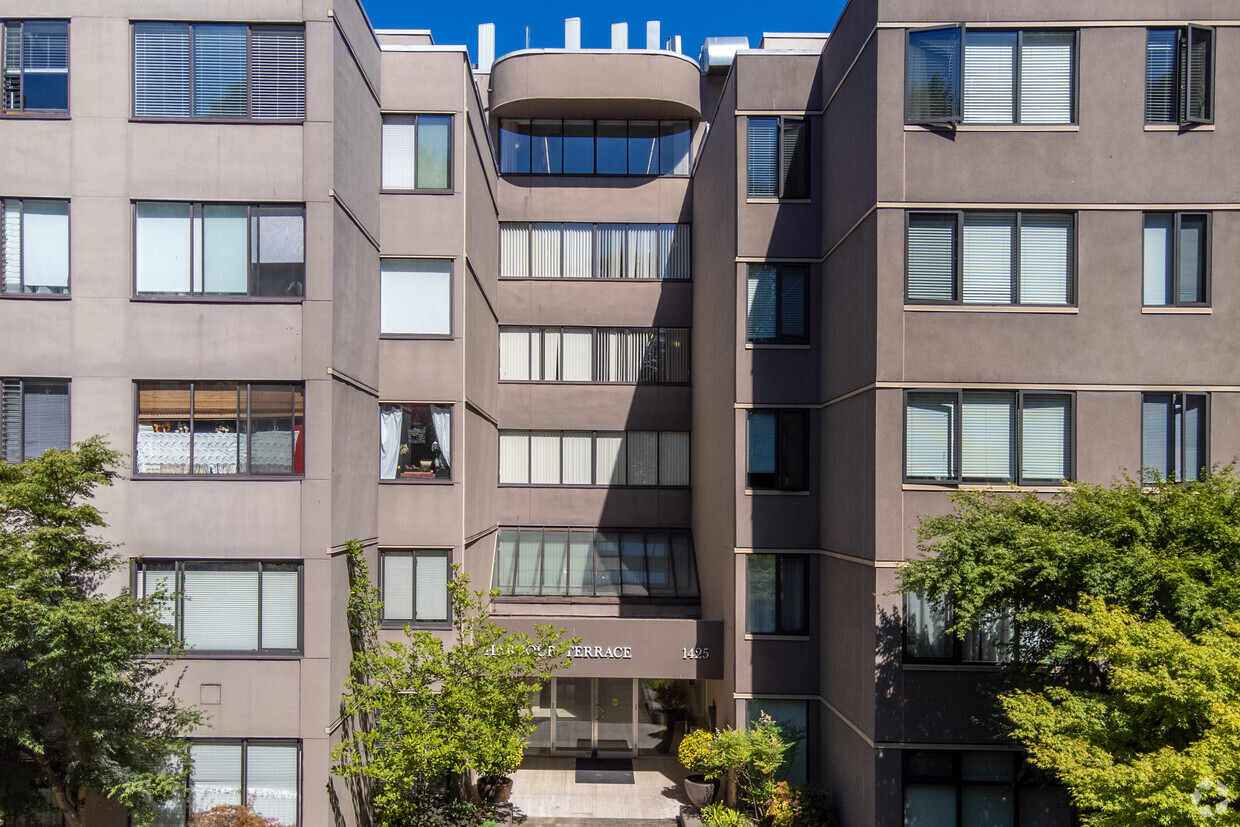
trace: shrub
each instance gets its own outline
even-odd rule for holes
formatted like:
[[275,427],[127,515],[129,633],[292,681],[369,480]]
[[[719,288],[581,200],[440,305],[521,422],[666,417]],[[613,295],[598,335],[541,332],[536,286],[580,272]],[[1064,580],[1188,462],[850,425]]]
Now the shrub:
[[747,814],[728,807],[720,803],[713,803],[702,808],[701,815],[703,824],[713,827],[754,827],[755,823]]
[[188,823],[189,827],[278,827],[280,821],[264,816],[248,805],[218,805],[207,810],[191,813]]
[[838,823],[832,798],[824,789],[815,784],[793,787],[786,782],[781,782],[776,785],[774,794],[767,804],[766,811],[772,827],[837,827]]
[[699,773],[708,779],[715,779],[728,769],[717,738],[714,734],[706,730],[696,730],[687,734],[682,740],[678,749],[678,757],[682,765],[692,773]]

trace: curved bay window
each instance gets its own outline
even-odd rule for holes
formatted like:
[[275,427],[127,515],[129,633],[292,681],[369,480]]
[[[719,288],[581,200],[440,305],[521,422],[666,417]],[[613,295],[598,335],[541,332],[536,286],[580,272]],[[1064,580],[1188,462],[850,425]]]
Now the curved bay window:
[[382,403],[380,409],[380,479],[411,481],[450,480],[452,456],[452,407],[448,405],[405,403]]

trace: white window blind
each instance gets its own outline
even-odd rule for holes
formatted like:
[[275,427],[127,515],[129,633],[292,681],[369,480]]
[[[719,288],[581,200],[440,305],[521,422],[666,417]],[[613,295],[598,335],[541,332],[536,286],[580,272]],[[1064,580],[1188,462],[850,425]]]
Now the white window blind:
[[591,381],[592,377],[591,370],[593,339],[590,329],[568,328],[562,331],[563,367],[562,377],[563,381],[586,382]]
[[760,197],[773,197],[778,195],[777,177],[778,163],[778,118],[749,117],[747,125],[748,175],[748,195]]
[[593,263],[593,225],[580,223],[563,224],[563,277],[577,279],[591,278]]
[[383,614],[385,619],[412,619],[414,610],[414,558],[412,552],[389,552],[382,553],[383,571]]
[[298,746],[294,743],[275,743],[249,742],[247,746],[246,777],[246,799],[257,813],[286,827],[295,827],[298,822]]
[[242,793],[242,766],[241,755],[242,745],[238,743],[221,743],[197,742],[190,745],[190,756],[193,762],[193,769],[190,781],[190,808],[192,812],[202,812],[221,805],[237,805],[244,804]]
[[189,28],[187,24],[151,22],[134,24],[134,114],[138,117],[187,117],[190,113],[190,71]]
[[251,27],[250,55],[251,113],[253,118],[277,118],[300,119],[305,116],[305,51],[304,30],[298,27]]
[[138,579],[138,597],[148,597],[162,592],[165,598],[160,602],[159,617],[160,621],[174,627],[176,623],[176,603],[174,596],[177,591],[177,572],[172,565],[168,563],[168,568],[164,569],[147,568],[140,572]]
[[14,199],[2,201],[3,219],[0,223],[0,265],[2,265],[3,285],[4,292],[20,292],[22,285],[22,201]]
[[532,225],[530,244],[531,252],[530,276],[534,278],[560,278],[562,273],[562,249],[561,224],[537,223]]
[[565,431],[562,436],[562,457],[563,469],[561,482],[565,485],[588,485],[592,483],[592,434],[587,431]]
[[659,440],[659,486],[683,486],[689,484],[689,434],[681,432],[661,432]]
[[195,117],[216,118],[244,118],[247,114],[246,84],[247,80],[247,26],[234,24],[195,24],[193,32],[193,113]]
[[964,303],[1007,304],[1013,302],[1013,257],[1016,223],[1014,214],[970,213],[963,216],[962,297]]
[[663,278],[688,280],[691,276],[691,254],[690,225],[686,224],[661,225],[661,259],[663,263]]
[[416,620],[424,622],[441,622],[448,620],[448,596],[447,587],[449,576],[449,561],[447,552],[418,552],[416,556]]
[[751,264],[748,268],[747,293],[747,336],[750,341],[774,339],[777,335],[776,318],[776,268],[772,265]]
[[501,276],[508,278],[529,278],[530,250],[530,224],[514,222],[500,222]]
[[522,431],[502,431],[500,435],[500,455],[499,459],[501,484],[524,484],[529,482],[529,433]]
[[381,186],[385,189],[415,189],[415,159],[416,117],[391,115],[383,117],[382,128],[382,179]]
[[138,293],[187,294],[191,286],[191,257],[192,247],[190,213],[190,205],[186,203],[140,202],[136,205],[136,287]]
[[966,33],[964,55],[964,99],[963,118],[965,123],[1002,124],[1014,122],[1014,92],[1017,33],[1008,31],[997,32],[970,30]]
[[1144,225],[1143,300],[1144,305],[1165,305],[1171,303],[1174,289],[1173,232],[1174,218],[1173,214],[1146,214]]
[[560,436],[558,432],[535,432],[530,433],[530,484],[560,485]]
[[1022,213],[1021,218],[1020,241],[1019,280],[1020,300],[1022,304],[1059,305],[1070,304],[1072,297],[1072,282],[1074,241],[1072,216],[1068,214],[1034,213]]
[[1205,299],[1206,217],[1202,215],[1179,215],[1179,230],[1176,240],[1178,244],[1178,280],[1177,301],[1182,304],[1204,303]]
[[[248,207],[241,205],[220,205],[208,204],[195,211],[194,232],[194,292],[216,295],[246,295],[248,288],[248,267],[247,256],[249,229]],[[301,220],[298,216],[296,221],[300,227]]]
[[20,200],[10,199],[3,202],[4,219],[0,227],[4,237],[0,252],[3,262],[5,292],[49,293],[67,293],[69,277],[69,233],[68,202],[61,200]]
[[907,400],[905,449],[906,457],[906,476],[911,479],[949,479],[956,476],[955,460],[956,452],[956,395],[947,393],[910,393]]
[[596,228],[598,251],[598,277],[605,279],[618,279],[625,277],[624,261],[626,230],[626,226],[622,224],[599,224]]
[[907,296],[910,301],[948,302],[954,299],[954,278],[956,255],[956,218],[951,215],[916,215],[909,218],[907,250]]
[[261,633],[261,645],[263,649],[297,649],[299,645],[298,636],[298,626],[300,579],[296,566],[281,566],[273,564],[263,566],[261,585],[262,610]]
[[600,433],[596,437],[595,447],[596,457],[596,483],[604,485],[624,485],[628,483],[627,468],[627,458],[624,433]]
[[1020,122],[1024,124],[1068,124],[1073,122],[1073,58],[1075,32],[1024,32],[1021,42],[1020,82]]
[[416,335],[451,335],[451,261],[434,259],[383,259],[381,263],[381,333]]
[[237,651],[256,650],[259,646],[258,612],[259,606],[257,566],[240,564],[186,564],[184,574],[183,634],[186,646],[205,651]]
[[638,279],[659,279],[662,274],[659,258],[659,244],[658,225],[648,224],[629,224],[628,229],[628,249],[627,253],[628,267],[628,277]]
[[1180,29],[1149,29],[1147,36],[1146,63],[1145,122],[1150,123],[1175,123],[1180,119],[1177,105],[1177,58]]
[[1022,401],[1021,418],[1021,481],[1045,481],[1054,483],[1071,478],[1071,400],[1068,396],[1025,394]]
[[530,352],[531,332],[529,328],[500,329],[500,379],[508,381],[530,381]]
[[968,392],[964,394],[961,416],[962,433],[961,472],[964,479],[999,480],[1013,479],[1012,458],[1013,418],[1015,403],[1013,394],[1005,392]]

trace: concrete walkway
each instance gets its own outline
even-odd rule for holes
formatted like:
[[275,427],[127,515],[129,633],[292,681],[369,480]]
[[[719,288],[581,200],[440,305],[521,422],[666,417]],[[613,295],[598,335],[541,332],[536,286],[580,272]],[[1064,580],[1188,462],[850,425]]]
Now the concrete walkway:
[[524,814],[526,827],[568,827],[586,822],[592,827],[660,827],[674,823],[682,805],[689,805],[681,783],[686,772],[675,758],[659,756],[633,758],[634,784],[576,783],[576,758],[527,757],[515,774],[511,800],[519,818]]

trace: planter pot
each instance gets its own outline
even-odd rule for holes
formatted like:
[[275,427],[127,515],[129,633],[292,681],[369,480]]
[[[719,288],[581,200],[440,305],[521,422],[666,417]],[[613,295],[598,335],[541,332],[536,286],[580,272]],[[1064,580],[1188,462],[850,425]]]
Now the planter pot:
[[498,777],[479,777],[477,784],[478,793],[481,800],[486,803],[499,804],[508,802],[512,792],[513,780],[505,775]]
[[714,802],[718,792],[719,783],[717,779],[707,780],[701,774],[687,776],[683,781],[686,794],[693,805],[701,807]]

